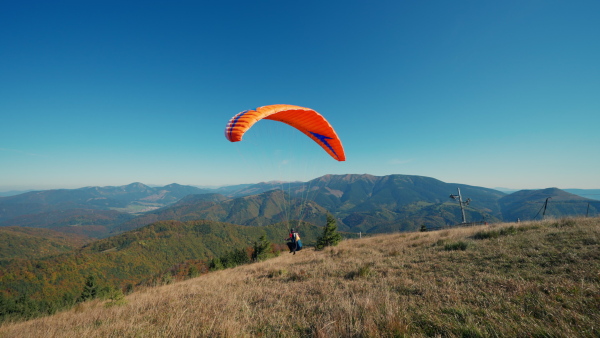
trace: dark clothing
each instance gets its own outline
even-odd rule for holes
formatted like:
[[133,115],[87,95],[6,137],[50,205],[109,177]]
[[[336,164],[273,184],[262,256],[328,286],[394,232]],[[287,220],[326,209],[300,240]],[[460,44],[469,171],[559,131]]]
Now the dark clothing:
[[290,251],[290,253],[297,251],[300,251],[302,248],[302,244],[301,240],[299,240],[295,242],[288,242],[287,245]]
[[295,254],[295,252],[301,250],[302,248],[302,243],[300,239],[300,237],[297,232],[292,231],[290,234],[289,238],[286,240],[288,241],[287,245],[291,253]]

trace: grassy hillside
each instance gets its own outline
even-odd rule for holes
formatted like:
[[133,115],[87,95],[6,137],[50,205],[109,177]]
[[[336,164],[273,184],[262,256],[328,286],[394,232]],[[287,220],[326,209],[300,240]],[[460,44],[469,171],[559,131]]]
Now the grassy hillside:
[[126,297],[126,304],[112,306],[99,300],[85,303],[70,311],[21,323],[5,323],[0,328],[0,336],[12,337],[21,336],[84,337],[133,336],[163,337],[180,336],[281,336],[358,337],[369,336],[524,337],[531,336],[544,337],[559,336],[598,337],[600,333],[600,218],[553,220],[445,230],[435,232],[390,234],[345,241],[338,246],[319,252],[308,249],[293,256],[288,254],[263,262],[208,274],[182,282],[136,292]]

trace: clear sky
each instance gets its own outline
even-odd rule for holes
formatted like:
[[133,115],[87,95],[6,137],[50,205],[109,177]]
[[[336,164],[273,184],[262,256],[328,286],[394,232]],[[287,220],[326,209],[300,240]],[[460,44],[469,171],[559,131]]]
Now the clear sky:
[[[446,182],[520,189],[547,188],[600,188],[600,1],[321,1],[23,1],[1,1],[0,20],[0,190],[64,188],[118,185],[140,182],[147,184],[225,185],[275,180],[307,180],[326,174],[407,174],[433,177]],[[240,111],[281,103],[315,108],[333,124],[345,147],[347,162],[338,162],[328,157],[322,149],[291,127],[266,120],[252,128],[241,143],[228,143],[223,134],[227,120]]]

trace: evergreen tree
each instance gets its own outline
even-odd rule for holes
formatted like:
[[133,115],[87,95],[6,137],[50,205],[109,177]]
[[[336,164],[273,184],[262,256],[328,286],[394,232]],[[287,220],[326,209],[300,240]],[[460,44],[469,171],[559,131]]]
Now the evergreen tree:
[[134,292],[134,285],[132,283],[128,283],[125,288],[125,294],[130,294]]
[[91,275],[89,275],[86,279],[83,290],[77,301],[82,302],[96,298],[98,295],[99,287],[97,283],[96,282],[95,276]]
[[200,275],[200,271],[199,270],[195,265],[191,265],[188,270],[188,277],[190,278],[194,278],[199,276]]
[[107,294],[107,298],[110,300],[105,305],[105,307],[108,307],[118,305],[125,305],[127,302],[123,293],[121,289],[115,288],[110,288]]
[[252,256],[253,261],[260,261],[268,258],[271,250],[271,243],[266,237],[266,235],[262,235],[259,240],[259,241],[254,243],[254,246]]
[[238,248],[240,249],[235,249],[227,254],[225,255],[226,259],[221,258],[226,268],[230,268],[245,264],[251,263],[251,258],[245,248]]
[[338,244],[342,240],[342,236],[337,230],[337,226],[335,218],[329,213],[327,216],[326,226],[324,228],[323,234],[319,239],[318,237],[317,243],[315,247],[316,250],[323,250],[327,246],[334,246]]
[[212,271],[221,270],[225,268],[220,258],[218,257],[216,257],[212,259],[211,260],[209,263],[209,270]]

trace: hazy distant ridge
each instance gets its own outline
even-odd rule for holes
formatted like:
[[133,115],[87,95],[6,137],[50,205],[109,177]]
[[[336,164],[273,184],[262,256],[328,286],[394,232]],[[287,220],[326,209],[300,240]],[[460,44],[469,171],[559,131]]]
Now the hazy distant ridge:
[[267,182],[209,189],[173,184],[162,187],[151,187],[138,183],[115,187],[93,187],[36,191],[8,197],[0,197],[0,226],[21,226],[38,227],[101,238],[163,220],[177,220],[184,221],[204,219],[246,225],[267,225],[291,219],[300,219],[322,225],[327,212],[333,213],[341,230],[356,232],[389,232],[415,230],[424,225],[432,227],[456,224],[462,221],[459,204],[448,196],[460,189],[464,199],[472,199],[465,209],[467,222],[480,221],[489,222],[527,220],[543,216],[539,212],[547,197],[551,197],[545,215],[555,217],[597,215],[600,209],[599,201],[578,196],[556,188],[518,191],[508,195],[497,190],[456,183],[446,183],[434,178],[412,175],[392,175],[382,176],[349,174],[345,175],[327,175],[305,182]]

